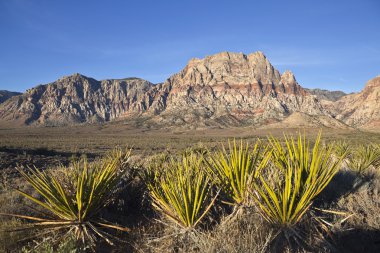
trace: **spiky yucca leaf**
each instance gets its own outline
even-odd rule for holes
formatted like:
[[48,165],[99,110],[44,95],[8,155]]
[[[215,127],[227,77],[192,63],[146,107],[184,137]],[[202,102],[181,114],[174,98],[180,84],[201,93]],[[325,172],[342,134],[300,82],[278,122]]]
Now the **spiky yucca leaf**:
[[347,154],[349,153],[351,148],[349,144],[347,142],[343,141],[338,141],[333,143],[334,147],[334,152],[337,157],[341,157],[342,155]]
[[257,172],[260,171],[260,168],[264,167],[268,159],[263,159],[268,151],[263,146],[259,140],[254,145],[253,149],[249,149],[249,144],[242,141],[242,139],[238,145],[234,139],[231,143],[229,140],[229,147],[228,152],[225,147],[208,157],[210,158],[206,161],[209,170],[222,190],[230,204],[246,204],[252,186],[252,182],[255,177],[257,177]]
[[207,213],[215,200],[210,198],[210,193],[212,186],[210,179],[202,167],[203,165],[202,158],[193,154],[188,154],[178,161],[172,160],[168,167],[162,171],[156,170],[154,180],[148,182],[148,188],[153,201],[153,205],[156,209],[182,228],[194,228],[202,219]]
[[347,166],[352,170],[360,174],[364,173],[372,166],[378,167],[380,163],[380,147],[375,145],[359,145],[353,150],[351,154],[348,158]]
[[29,168],[27,172],[18,169],[23,178],[27,181],[40,196],[39,198],[33,196],[25,192],[19,190],[20,194],[42,207],[46,211],[50,212],[49,217],[35,217],[23,215],[18,215],[10,214],[12,216],[35,221],[34,226],[45,227],[49,230],[56,231],[61,230],[72,231],[76,234],[76,239],[94,246],[96,234],[111,243],[108,237],[98,228],[105,227],[125,231],[129,230],[97,219],[98,212],[109,203],[122,177],[124,172],[121,168],[129,158],[129,153],[117,152],[115,151],[112,156],[109,156],[99,163],[93,164],[89,164],[86,159],[74,163],[70,174],[68,173],[71,180],[63,180],[49,172],[39,170],[36,168]]
[[261,172],[259,175],[259,180],[254,181],[254,189],[253,196],[260,209],[263,216],[270,223],[288,227],[297,224],[310,207],[314,198],[327,186],[339,169],[345,154],[338,158],[334,158],[332,146],[326,147],[322,147],[320,143],[321,138],[321,134],[319,134],[312,149],[306,137],[299,135],[297,140],[285,136],[285,146],[277,139],[272,136],[269,140],[273,149],[272,156],[273,165],[272,169],[277,170],[279,176],[269,179],[265,178]]

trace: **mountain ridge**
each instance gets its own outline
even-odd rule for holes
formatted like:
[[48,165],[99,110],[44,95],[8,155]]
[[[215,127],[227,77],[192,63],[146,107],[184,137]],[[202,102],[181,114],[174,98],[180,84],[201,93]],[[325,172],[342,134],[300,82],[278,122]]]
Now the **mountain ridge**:
[[16,92],[5,90],[0,90],[0,104],[11,98],[11,97],[20,95],[23,93],[17,92]]
[[[261,126],[283,121],[291,115],[296,115],[284,125],[303,119],[330,127],[345,127],[345,125],[361,128],[369,124],[376,124],[379,117],[377,107],[370,104],[378,101],[377,81],[368,83],[361,93],[347,95],[342,92],[331,92],[323,90],[314,90],[303,88],[297,81],[293,73],[288,70],[281,74],[278,70],[274,68],[264,54],[260,51],[250,54],[223,52],[200,59],[194,58],[179,72],[171,76],[163,83],[155,84],[140,78],[131,78],[96,80],[78,73],[63,77],[51,83],[34,87],[19,95],[11,97],[0,105],[0,121],[15,121],[27,125],[64,125],[106,122],[118,120],[132,121],[141,120],[147,125],[158,125],[164,127],[184,127],[191,128],[206,127]],[[365,108],[372,106],[373,110],[365,114],[366,119],[360,119],[360,114],[352,111],[364,110],[360,105],[368,97],[372,100]],[[350,108],[350,99],[356,101],[350,112],[343,108]]]

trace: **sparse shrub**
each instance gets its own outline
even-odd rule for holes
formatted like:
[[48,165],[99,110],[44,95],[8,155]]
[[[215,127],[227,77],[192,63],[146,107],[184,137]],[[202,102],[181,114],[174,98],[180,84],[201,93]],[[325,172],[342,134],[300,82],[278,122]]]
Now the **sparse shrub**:
[[184,156],[178,161],[172,160],[168,167],[164,169],[156,170],[154,176],[154,180],[148,181],[148,188],[153,201],[153,206],[171,221],[183,228],[190,229],[196,226],[208,212],[215,199],[211,199],[211,193],[212,185],[211,180],[205,172],[203,165],[203,161],[202,156],[191,155]]
[[349,218],[342,223],[341,222],[336,225],[333,232],[332,242],[340,252],[380,252],[380,246],[379,242],[380,234],[380,177],[376,176],[372,178],[366,178],[367,180],[362,179],[362,184],[356,189],[349,194],[341,196],[341,198],[335,203],[333,203],[332,208],[344,211],[349,214]]
[[78,252],[76,240],[74,236],[70,235],[66,238],[64,238],[60,240],[57,247],[54,247],[51,243],[51,238],[47,237],[46,237],[36,246],[24,246],[21,250],[22,253],[72,253],[76,253]]
[[216,226],[211,230],[202,232],[195,237],[181,238],[174,241],[166,242],[167,246],[163,248],[160,244],[156,246],[161,248],[159,252],[173,252],[175,248],[179,252],[198,252],[207,253],[218,252],[222,253],[235,252],[270,252],[269,247],[274,235],[273,230],[265,224],[265,221],[251,208],[247,208],[247,210],[238,217],[227,224],[220,224]]
[[347,220],[346,224],[346,228],[351,228],[353,227],[363,229],[368,229],[380,231],[380,215],[379,217],[380,209],[380,177],[374,177],[369,180],[362,183],[355,191],[343,196],[334,204],[334,208],[338,208],[352,214],[351,218]]
[[126,163],[129,157],[129,152],[125,153],[120,150],[114,152],[102,160],[96,163],[89,164],[86,159],[74,163],[71,173],[63,174],[67,181],[47,171],[41,171],[36,168],[30,168],[25,172],[19,168],[20,175],[29,183],[39,195],[39,198],[20,190],[18,192],[39,206],[44,210],[45,217],[38,217],[25,215],[9,214],[4,214],[32,221],[32,228],[43,228],[47,230],[42,233],[46,237],[49,233],[55,235],[62,234],[62,237],[53,236],[58,239],[73,233],[77,241],[86,246],[94,246],[98,236],[106,240],[107,242],[112,243],[107,233],[102,232],[102,228],[109,228],[123,231],[127,231],[128,229],[103,221],[99,216],[100,211],[111,201],[123,176],[126,172]]
[[215,179],[216,183],[222,190],[227,202],[233,205],[248,205],[249,197],[249,193],[252,189],[252,183],[254,178],[258,176],[258,172],[265,166],[268,159],[269,158],[263,159],[268,152],[263,146],[259,140],[254,145],[253,149],[250,149],[248,143],[243,144],[242,140],[238,145],[234,139],[233,143],[229,142],[229,147],[228,152],[224,147],[215,153],[209,155],[207,160],[208,170]]

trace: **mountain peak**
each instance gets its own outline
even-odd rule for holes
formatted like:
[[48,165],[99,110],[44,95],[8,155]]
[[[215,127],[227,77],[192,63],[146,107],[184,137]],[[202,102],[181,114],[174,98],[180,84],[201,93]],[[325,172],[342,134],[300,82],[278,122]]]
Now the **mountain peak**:
[[69,79],[74,79],[83,78],[88,79],[90,78],[86,76],[79,73],[73,73],[73,74],[66,76],[61,77],[60,80]]
[[248,55],[254,55],[254,56],[262,58],[267,59],[266,55],[261,51],[257,51]]
[[376,87],[380,87],[380,75],[368,81],[365,87],[366,88]]
[[287,83],[295,83],[297,82],[295,77],[293,73],[291,72],[293,71],[287,70],[281,75],[281,80],[285,81]]
[[192,62],[198,62],[204,60],[213,60],[217,59],[222,60],[246,60],[249,58],[254,58],[258,59],[267,60],[267,58],[263,52],[262,51],[258,51],[251,53],[247,55],[241,52],[234,52],[224,51],[212,55],[208,55],[204,58],[203,59],[199,58],[193,58],[189,61]]
[[270,86],[279,84],[281,78],[279,73],[270,63],[262,52],[258,51],[247,55],[242,53],[228,52],[223,52],[208,56],[202,59],[196,58],[191,59],[185,68],[180,73],[172,76],[169,80],[169,82],[179,86],[188,87],[186,86],[207,85],[211,86],[228,85],[237,86],[235,85],[245,86],[253,84],[263,84],[269,87],[264,89],[269,92]]

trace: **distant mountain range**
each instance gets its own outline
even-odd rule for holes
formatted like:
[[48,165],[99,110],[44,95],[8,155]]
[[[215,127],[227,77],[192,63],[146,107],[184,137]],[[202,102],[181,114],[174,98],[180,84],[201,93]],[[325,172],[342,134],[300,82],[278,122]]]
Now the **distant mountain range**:
[[315,88],[317,89],[311,89],[305,88],[306,91],[311,94],[317,96],[319,100],[326,100],[335,102],[344,96],[347,95],[345,92],[341,91],[331,91],[323,89]]
[[14,96],[21,95],[22,93],[17,92],[13,92],[5,90],[0,90],[0,104],[4,102],[10,98]]
[[0,95],[0,121],[13,122],[20,125],[42,125],[51,126],[114,121],[122,121],[129,124],[164,127],[203,128],[240,126],[273,127],[294,127],[305,126],[309,127],[356,128],[372,130],[380,128],[380,76],[371,80],[360,93],[348,95],[339,91],[329,91],[317,89],[306,89],[300,86],[291,71],[286,71],[281,74],[271,64],[262,52],[248,54],[224,52],[200,59],[191,59],[182,71],[169,77],[164,83],[154,84],[140,78],[112,79],[99,81],[79,74],[68,76],[48,84],[35,87],[22,94],[0,93],[9,95]]

